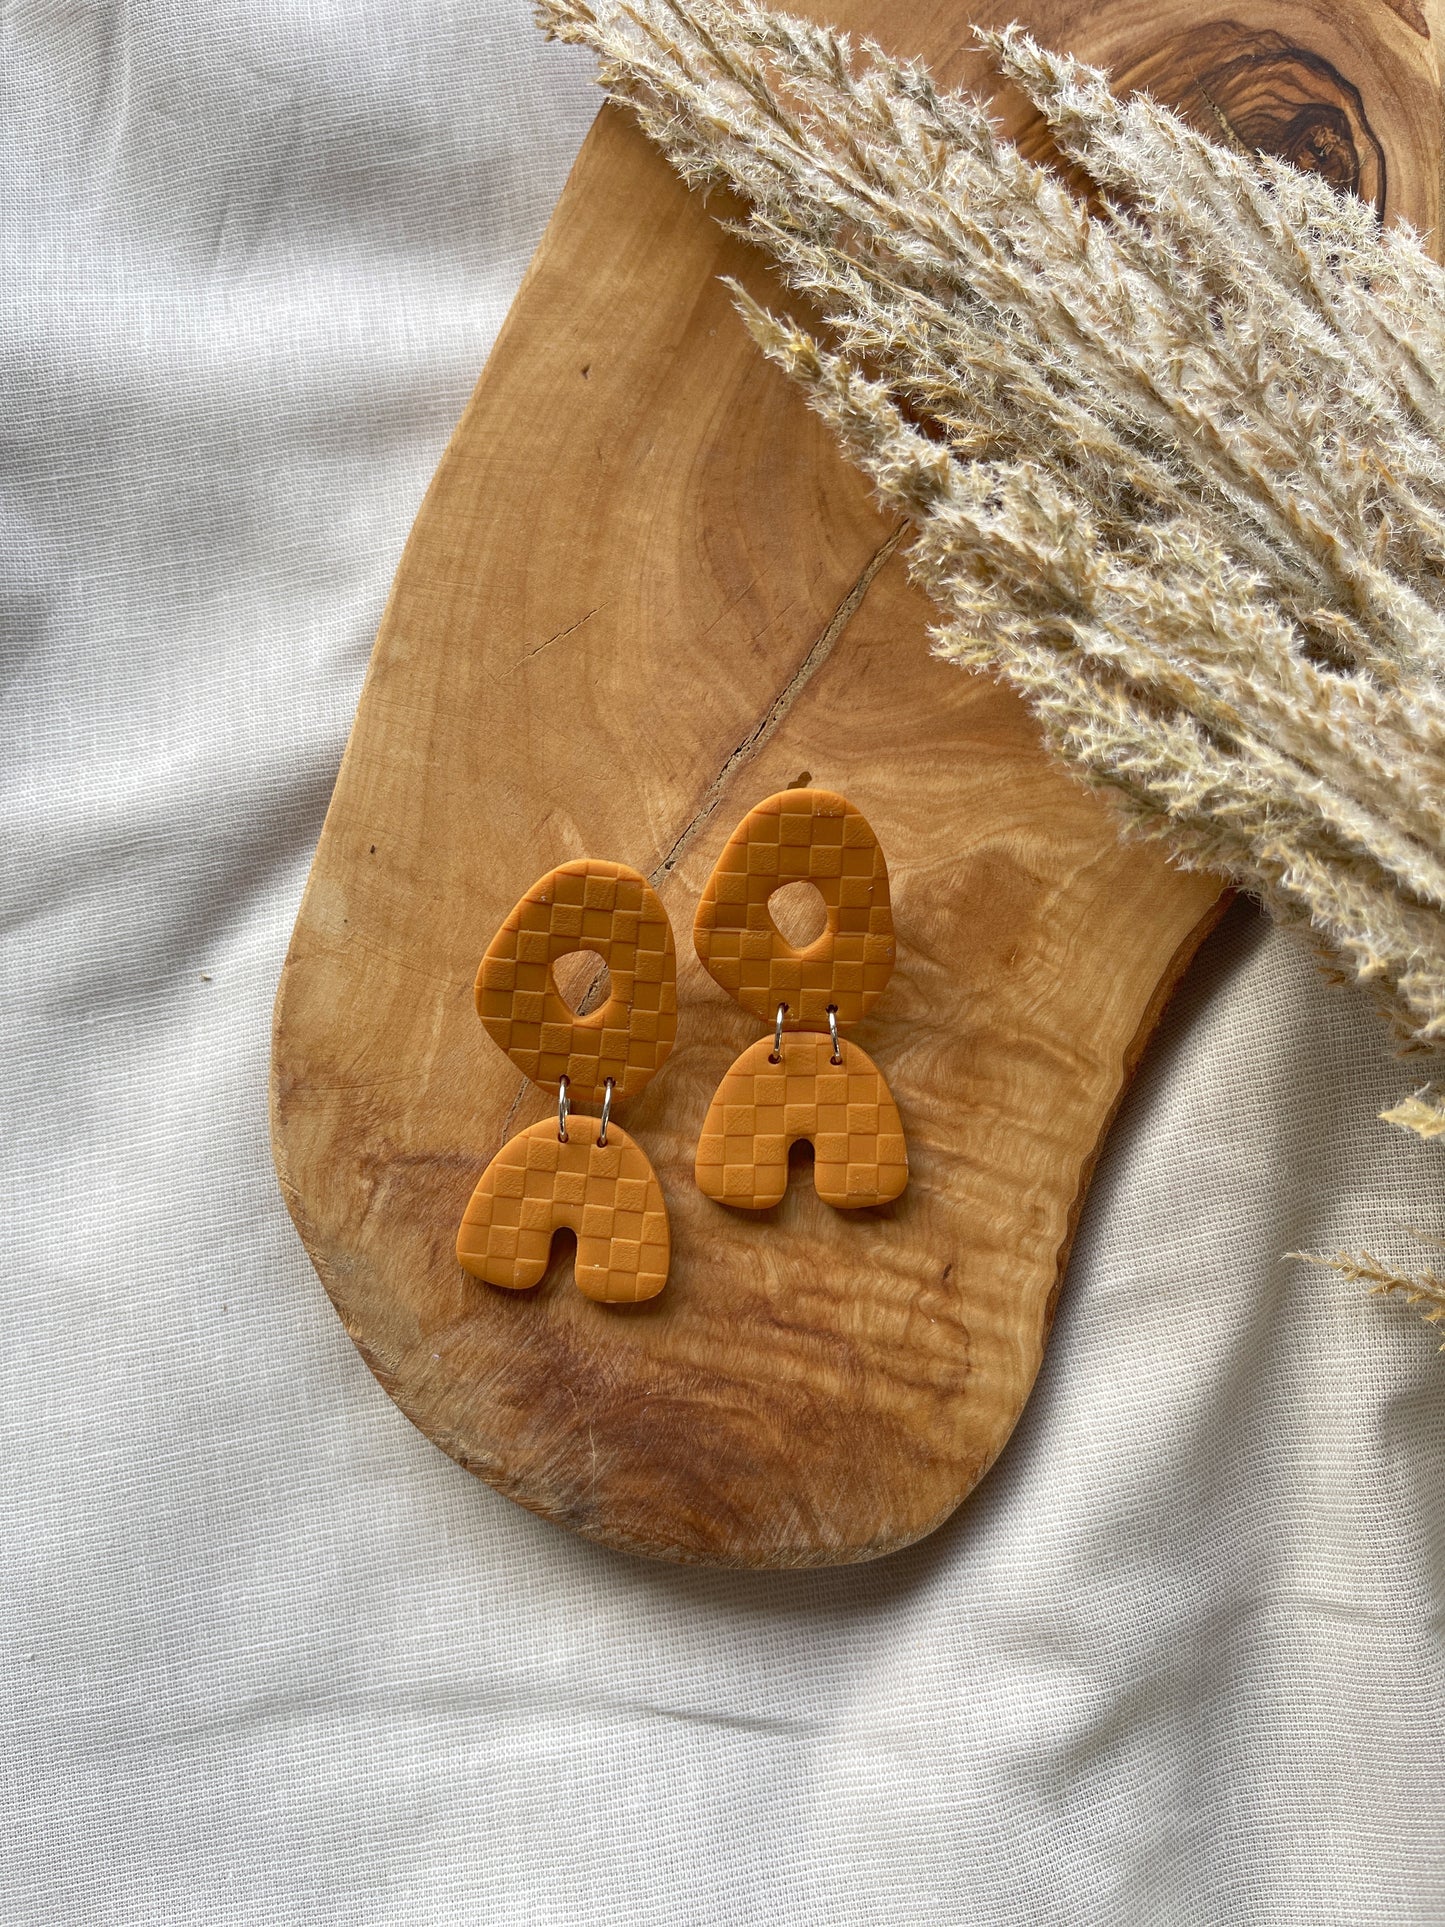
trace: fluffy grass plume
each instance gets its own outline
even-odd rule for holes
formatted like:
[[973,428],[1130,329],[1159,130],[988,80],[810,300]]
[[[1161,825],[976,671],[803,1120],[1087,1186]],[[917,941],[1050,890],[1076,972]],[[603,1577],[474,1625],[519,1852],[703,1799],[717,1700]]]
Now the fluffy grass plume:
[[[923,65],[743,0],[541,0],[546,31],[598,53],[604,81],[692,184],[726,186],[748,209],[742,231],[772,256],[813,317],[806,326],[737,298],[759,347],[797,382],[889,507],[913,521],[912,568],[941,613],[933,644],[943,657],[1003,676],[1025,696],[1053,750],[1186,865],[1221,872],[1313,937],[1332,964],[1373,987],[1403,1049],[1427,1052],[1445,1041],[1445,276],[1416,235],[1310,174],[1204,137],[1147,97],[1116,99],[1101,71],[1042,49],[1018,29],[979,35],[1000,71],[1033,102],[1063,156],[1097,186],[1090,205],[999,135],[978,98],[939,88]],[[1408,1099],[1391,1121],[1432,1132],[1439,1108]]]

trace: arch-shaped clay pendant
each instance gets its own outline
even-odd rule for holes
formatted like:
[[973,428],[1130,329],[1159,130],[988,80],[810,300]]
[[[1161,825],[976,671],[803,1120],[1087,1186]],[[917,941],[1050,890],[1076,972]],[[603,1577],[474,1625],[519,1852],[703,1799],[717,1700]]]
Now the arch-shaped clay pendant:
[[521,1291],[536,1285],[546,1273],[554,1231],[565,1226],[577,1234],[576,1284],[586,1297],[605,1303],[636,1303],[656,1296],[665,1285],[670,1259],[670,1233],[663,1194],[647,1155],[614,1122],[608,1125],[606,1145],[598,1145],[599,1119],[572,1115],[564,1142],[553,1119],[544,1120],[515,1136],[496,1154],[475,1188],[457,1238],[457,1259],[466,1271],[492,1285]]
[[814,1144],[816,1192],[828,1204],[845,1209],[888,1203],[900,1196],[909,1181],[906,1145],[899,1113],[880,1070],[862,1050],[845,1040],[839,1043],[840,1064],[833,1064],[830,1038],[804,1034],[784,1039],[780,1063],[772,1063],[773,1038],[762,1038],[737,1059],[715,1092],[700,1139],[695,1166],[698,1186],[711,1200],[738,1208],[760,1210],[776,1205],[786,1193],[789,1147],[802,1139]]
[[[830,1003],[841,1026],[858,1021],[876,1001],[892,974],[896,952],[886,865],[877,838],[861,813],[836,792],[798,789],[777,793],[751,810],[727,842],[700,901],[694,925],[694,944],[706,970],[745,1008],[772,1024],[779,1004],[788,1006],[783,1025],[790,1030],[824,1030]],[[782,936],[769,912],[769,898],[780,886],[806,879],[821,892],[827,909],[827,928],[814,942],[799,951]]]
[[[574,1102],[601,1102],[607,1078],[615,1079],[615,1096],[633,1096],[647,1084],[669,1054],[676,1036],[676,956],[670,924],[659,897],[640,873],[620,863],[588,858],[565,862],[534,884],[504,921],[482,959],[475,987],[476,1009],[488,1032],[527,1078],[551,1087],[567,1076]],[[611,980],[610,996],[600,1009],[581,1017],[566,1005],[555,982],[554,965],[561,956],[583,949],[597,952],[607,965]]]

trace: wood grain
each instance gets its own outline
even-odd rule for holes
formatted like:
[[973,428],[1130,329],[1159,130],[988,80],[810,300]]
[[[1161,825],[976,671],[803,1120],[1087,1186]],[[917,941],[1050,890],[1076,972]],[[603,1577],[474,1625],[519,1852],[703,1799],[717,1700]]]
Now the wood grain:
[[[390,1395],[442,1448],[520,1503],[615,1547],[716,1564],[793,1566],[863,1559],[909,1543],[946,1518],[999,1454],[1034,1383],[1083,1191],[1103,1135],[1163,1001],[1214,912],[1218,888],[1118,839],[1106,810],[1047,762],[1016,699],[927,655],[928,608],[906,582],[899,541],[813,419],[749,345],[716,277],[728,272],[778,302],[761,263],[720,231],[621,115],[606,109],[588,140],[509,319],[423,504],[387,609],[277,998],[273,1087],[275,1157],[290,1210],[345,1325]],[[495,1291],[460,1270],[453,1244],[472,1186],[497,1148],[550,1106],[485,1037],[471,1004],[478,958],[522,891],[555,863],[595,855],[640,869],[684,932],[729,831],[759,799],[800,781],[842,792],[873,824],[889,857],[899,962],[886,996],[851,1035],[885,1075],[907,1124],[911,1182],[896,1205],[838,1214],[797,1178],[774,1210],[742,1215],[703,1198],[692,1165],[711,1094],[759,1029],[679,945],[677,1048],[620,1120],[655,1164],[672,1218],[669,1288],[638,1307],[595,1304],[571,1287],[569,1249],[532,1292]],[[1251,6],[1247,27],[1200,5],[1037,4],[996,10],[1203,113],[1217,105],[1428,227],[1436,222],[1440,147],[1435,39],[1403,4]],[[961,79],[980,75],[956,6],[846,3],[837,15]]]

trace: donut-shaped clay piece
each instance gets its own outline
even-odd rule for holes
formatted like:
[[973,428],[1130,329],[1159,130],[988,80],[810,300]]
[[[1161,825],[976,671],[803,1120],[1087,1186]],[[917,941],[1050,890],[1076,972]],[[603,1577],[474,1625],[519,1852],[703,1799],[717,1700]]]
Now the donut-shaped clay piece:
[[[826,1030],[830,1004],[841,1026],[858,1021],[875,1002],[892,974],[896,952],[886,865],[877,839],[863,815],[842,797],[829,791],[798,789],[776,794],[753,809],[729,838],[703,894],[694,923],[694,944],[705,969],[744,1007],[772,1025],[779,1004],[786,1005],[785,1030]],[[816,885],[828,909],[826,929],[812,944],[798,950],[780,933],[769,910],[769,897],[782,886],[804,879]]]
[[[615,1097],[632,1096],[644,1087],[666,1059],[675,1041],[677,1017],[675,948],[666,910],[644,876],[624,865],[597,859],[578,859],[556,867],[531,888],[511,912],[484,953],[476,981],[476,1008],[486,1029],[525,1077],[553,1088],[565,1074],[573,1102],[601,1102],[607,1077],[615,1080]],[[598,953],[610,972],[610,995],[600,1009],[582,1017],[567,1006],[558,990],[553,968],[558,958],[581,949]]]

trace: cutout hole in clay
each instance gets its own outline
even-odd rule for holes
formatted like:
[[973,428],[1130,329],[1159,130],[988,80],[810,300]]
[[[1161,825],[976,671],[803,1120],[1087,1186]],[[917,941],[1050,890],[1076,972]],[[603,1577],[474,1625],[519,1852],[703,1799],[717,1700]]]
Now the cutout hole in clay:
[[560,957],[554,962],[553,975],[562,1001],[576,1015],[585,1016],[600,1008],[611,994],[611,978],[607,965],[599,954],[590,950],[580,949]]
[[827,905],[817,885],[803,878],[786,884],[773,892],[768,901],[769,914],[782,937],[797,950],[805,949],[823,935],[827,925]]

